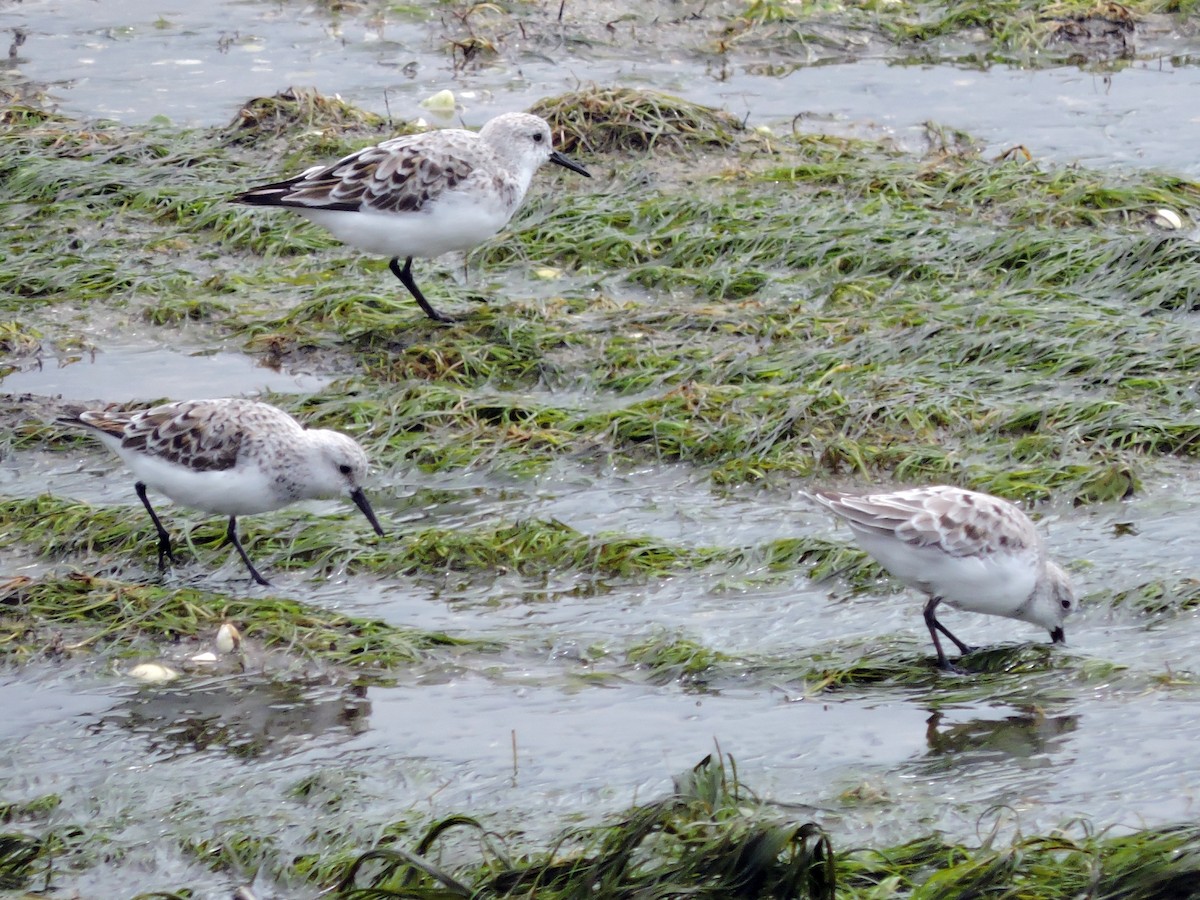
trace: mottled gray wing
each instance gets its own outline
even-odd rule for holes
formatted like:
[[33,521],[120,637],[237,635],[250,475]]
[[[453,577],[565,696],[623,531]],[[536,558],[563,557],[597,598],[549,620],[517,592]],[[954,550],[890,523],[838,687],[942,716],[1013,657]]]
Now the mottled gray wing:
[[[227,417],[212,414],[217,405],[204,401],[183,401],[156,407],[130,416],[123,430],[122,447],[182,464],[196,471],[225,470],[235,466],[244,435],[243,430]],[[87,414],[87,423],[113,433],[113,428],[105,428],[94,420],[105,415],[101,414]]]
[[820,502],[861,533],[892,537],[914,546],[935,547],[952,556],[976,556],[1002,551],[1013,552],[1038,546],[1039,538],[1031,522],[1017,507],[1001,499],[966,490],[942,487],[909,490],[885,494],[859,495],[829,491],[818,491],[815,495]]
[[445,192],[454,189],[473,174],[483,162],[477,137],[469,132],[443,132],[432,133],[443,139],[435,142],[427,140],[431,135],[402,136],[352,154],[328,166],[312,168],[294,178],[249,190],[233,199],[239,202],[260,205],[346,211],[405,212],[418,211]]

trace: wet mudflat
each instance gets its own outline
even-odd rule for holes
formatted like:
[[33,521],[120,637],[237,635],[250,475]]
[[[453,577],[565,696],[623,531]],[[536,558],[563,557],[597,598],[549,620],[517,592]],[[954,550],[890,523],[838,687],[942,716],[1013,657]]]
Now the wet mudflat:
[[[35,108],[11,105],[4,121],[4,419],[9,436],[0,465],[0,563],[5,656],[0,772],[6,829],[48,849],[18,873],[33,888],[53,857],[53,885],[97,898],[176,890],[216,898],[250,882],[259,897],[314,897],[382,837],[412,848],[434,821],[473,816],[517,854],[548,846],[562,831],[670,794],[673,778],[719,750],[777,817],[821,823],[837,848],[895,845],[936,833],[972,846],[998,822],[1001,835],[1047,833],[1077,818],[1118,833],[1194,820],[1196,536],[1196,210],[1188,23],[1144,17],[1136,50],[1036,66],[1021,42],[966,31],[920,40],[755,5],[641,10],[617,27],[569,5],[474,13],[249,3],[180,11],[144,4],[101,10],[45,1],[5,9],[29,34],[17,51]],[[449,86],[469,124],[549,98],[593,180],[543,172],[514,227],[470,258],[418,263],[437,303],[463,316],[449,328],[427,322],[383,267],[293,220],[223,203],[237,188],[389,135],[380,87],[395,118],[432,117],[417,102]],[[261,393],[305,420],[354,433],[377,461],[370,494],[390,537],[374,539],[353,509],[332,501],[246,519],[247,544],[274,584],[251,586],[213,519],[167,506],[184,562],[160,579],[151,528],[119,463],[52,421],[62,404]],[[897,591],[798,490],[809,486],[955,482],[1024,501],[1084,596],[1063,650],[1021,623],[947,613],[954,631],[985,647],[962,677],[937,674],[915,596]],[[613,120],[639,98],[572,94],[577,81],[666,90],[721,107],[760,133],[717,119],[690,133],[665,132],[655,152],[604,144],[600,116]],[[256,108],[252,127],[226,127],[243,101],[300,82],[354,100],[364,115],[301,92]],[[226,617],[245,633],[244,654],[199,660]],[[441,847],[438,863],[468,873],[480,857],[469,840]],[[864,896],[908,896],[923,879],[909,873],[890,887],[851,885]],[[172,667],[177,679],[145,684],[130,673],[146,660]],[[149,59],[161,80],[120,76]],[[994,156],[1022,143],[1036,158]]]

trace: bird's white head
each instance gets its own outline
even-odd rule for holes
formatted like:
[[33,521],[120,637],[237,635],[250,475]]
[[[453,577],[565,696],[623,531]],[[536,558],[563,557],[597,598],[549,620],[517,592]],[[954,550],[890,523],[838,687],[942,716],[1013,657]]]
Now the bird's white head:
[[553,149],[551,130],[547,122],[538,116],[525,113],[506,113],[491,119],[478,134],[492,149],[496,156],[519,181],[523,191],[527,190],[534,174],[545,162],[550,161],[590,178],[586,169]]
[[322,429],[313,429],[308,432],[317,449],[316,455],[320,465],[315,465],[310,476],[313,487],[323,488],[321,496],[334,496],[347,494],[362,483],[369,470],[369,460],[364,450],[355,440],[340,432]]
[[1076,594],[1069,574],[1054,562],[1045,561],[1043,573],[1028,604],[1026,620],[1045,628],[1050,632],[1053,641],[1060,642],[1065,641],[1065,634],[1062,626],[1066,618],[1075,611],[1077,604]]
[[308,433],[316,449],[316,462],[310,468],[307,492],[311,497],[346,495],[359,507],[378,535],[384,533],[360,485],[368,473],[369,463],[366,453],[356,441],[344,434],[329,430],[313,430]]

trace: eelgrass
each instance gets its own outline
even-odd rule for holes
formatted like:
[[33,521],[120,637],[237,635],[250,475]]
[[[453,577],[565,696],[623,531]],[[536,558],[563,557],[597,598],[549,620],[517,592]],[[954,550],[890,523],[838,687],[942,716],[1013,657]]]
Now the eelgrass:
[[[434,575],[451,571],[491,575],[508,572],[537,577],[556,572],[650,580],[681,572],[711,569],[731,578],[743,577],[764,582],[804,568],[813,579],[837,578],[859,590],[876,589],[883,570],[855,545],[814,536],[774,540],[761,546],[729,547],[688,546],[617,531],[589,535],[558,521],[528,519],[509,524],[439,528],[410,528],[394,540],[378,540],[360,530],[357,517],[331,518],[305,516],[292,511],[247,519],[240,530],[246,550],[273,567],[323,574],[338,571]],[[130,513],[130,507],[102,507],[44,496],[0,501],[0,547],[17,546],[34,549],[51,558],[73,557],[111,562],[116,557],[149,565],[157,558],[157,544],[149,520]],[[182,544],[209,551],[223,546],[225,527],[223,520],[208,520],[185,532]],[[255,524],[280,522],[286,517],[292,524],[277,530]]]
[[[359,900],[404,897],[538,897],[547,900],[584,897],[618,900],[649,896],[719,898],[734,897],[953,900],[970,897],[1131,900],[1196,897],[1200,873],[1200,827],[1185,824],[1122,834],[1097,833],[1087,822],[1073,822],[1046,835],[1002,837],[996,829],[976,846],[950,843],[935,833],[892,848],[835,850],[837,837],[812,822],[800,823],[782,816],[779,809],[758,799],[738,781],[733,762],[708,758],[677,780],[674,794],[661,801],[635,807],[613,822],[568,832],[547,851],[517,855],[471,817],[455,816],[436,822],[410,850],[390,840],[360,855],[346,870],[332,895]],[[475,865],[460,863],[450,870],[438,861],[438,845],[460,830],[474,834],[484,857]]]
[[[706,468],[718,484],[840,476],[908,482],[950,481],[1018,499],[1059,496],[1090,503],[1134,493],[1156,458],[1196,454],[1200,425],[1189,397],[1198,357],[1190,326],[1171,314],[1200,306],[1200,256],[1193,241],[1148,224],[1153,208],[1200,209],[1197,186],[1165,175],[1119,176],[1010,160],[995,162],[954,147],[920,160],[868,142],[809,135],[782,138],[744,137],[697,173],[671,174],[648,190],[632,167],[618,166],[610,187],[533,196],[506,238],[474,255],[486,268],[526,273],[533,260],[616,282],[614,291],[572,288],[561,297],[491,298],[452,329],[432,329],[399,293],[379,260],[312,255],[339,245],[295,218],[258,216],[227,202],[251,168],[274,164],[252,147],[229,147],[209,132],[82,127],[61,119],[13,120],[0,147],[0,167],[19,215],[0,274],[8,305],[22,316],[11,341],[22,346],[53,329],[62,301],[125,305],[168,331],[183,322],[215,338],[231,334],[271,362],[305,361],[363,373],[341,394],[320,400],[332,428],[351,415],[394,438],[377,457],[384,466],[404,457],[430,470],[485,466],[525,476],[560,458],[681,461]],[[333,140],[369,141],[350,112],[338,107],[325,130]],[[212,241],[231,264],[211,265]],[[621,96],[636,107],[665,100]],[[162,265],[165,250],[186,262]]]
[[84,849],[90,836],[80,827],[73,825],[62,825],[48,828],[45,832],[37,836],[21,832],[0,832],[0,890],[10,891],[39,889],[42,893],[49,890],[56,868],[84,865],[88,854]]
[[[353,852],[340,845],[321,854],[283,860],[268,841],[232,835],[191,849],[234,877],[261,869],[283,881],[298,880],[327,889],[327,896],[356,900],[395,898],[509,898],[631,900],[638,897],[771,898],[862,900],[958,900],[965,897],[1036,898],[1040,900],[1155,900],[1196,897],[1200,870],[1200,827],[1187,823],[1122,833],[1099,830],[1082,819],[1033,836],[1001,827],[1003,811],[990,811],[997,824],[975,844],[955,843],[934,832],[891,847],[854,847],[818,822],[800,820],[787,811],[803,804],[796,797],[783,804],[764,800],[740,782],[733,759],[708,757],[676,779],[674,790],[664,799],[636,805],[604,822],[571,829],[540,850],[521,846],[520,838],[503,837],[470,815],[449,815],[430,823],[414,841],[410,822],[383,829],[384,837],[373,846]],[[0,883],[6,890],[53,886],[56,867],[81,867],[94,855],[83,830],[68,828],[39,837],[15,832],[0,836]],[[185,889],[137,895],[142,898],[191,896]]]
[[50,855],[41,840],[16,833],[0,833],[0,889],[9,890],[21,888],[29,883],[35,870],[35,866],[42,857]]
[[[794,898],[798,900],[832,900],[837,888],[831,840],[817,824],[784,820],[739,783],[733,763],[708,757],[676,780],[674,794],[659,802],[633,808],[613,824],[584,828],[566,835],[547,852],[514,857],[476,821],[462,816],[436,823],[413,850],[386,844],[362,854],[351,864],[338,885],[335,896],[350,898],[449,897],[631,898],[643,896],[717,898]],[[448,872],[429,857],[446,835],[459,828],[477,833],[490,853],[474,872]]]
[[954,846],[937,837],[920,839],[890,850],[858,850],[840,856],[838,869],[847,897],[902,897],[914,900],[957,900],[964,897],[1037,898],[1041,900],[1072,900],[1082,897],[1110,900],[1161,900],[1165,898],[1193,898],[1200,895],[1200,827],[1184,824],[1120,835],[1097,833],[1085,822],[1042,836],[1017,835],[1010,843],[993,836],[977,847]]
[[0,803],[0,824],[7,825],[14,821],[44,818],[59,807],[62,801],[60,796],[56,794],[47,794],[20,802]]
[[1165,619],[1193,611],[1200,606],[1200,580],[1188,575],[1173,579],[1157,578],[1120,591],[1110,592],[1107,601],[1115,607],[1131,608],[1139,613]]
[[16,578],[0,584],[0,655],[14,663],[41,654],[81,653],[103,648],[112,651],[136,651],[147,642],[165,642],[182,638],[210,640],[222,622],[232,620],[242,623],[248,638],[266,650],[282,650],[358,671],[365,675],[382,675],[421,660],[431,649],[461,647],[488,648],[488,643],[405,628],[382,621],[331,612],[297,601],[274,597],[241,598],[194,588],[131,583],[82,573],[39,580]]
[[[332,527],[328,522],[290,514],[292,526],[275,532],[260,531],[256,523],[282,519],[278,516],[249,518],[241,529],[243,546],[266,567],[299,569],[316,574],[338,571],[390,573],[441,573],[449,570],[488,573],[511,571],[531,576],[561,570],[610,576],[657,577],[688,566],[705,566],[724,559],[737,560],[742,553],[680,547],[648,538],[617,533],[586,535],[560,522],[531,520],[480,528],[433,528],[409,530],[400,540],[377,540],[365,534],[349,536],[340,519]],[[156,558],[157,546],[149,520],[131,514],[128,508],[101,508],[45,496],[0,502],[0,547],[23,543],[51,556],[70,554],[141,557],[147,562]],[[223,546],[225,527],[223,520],[209,520],[186,533],[184,544],[202,548]]]

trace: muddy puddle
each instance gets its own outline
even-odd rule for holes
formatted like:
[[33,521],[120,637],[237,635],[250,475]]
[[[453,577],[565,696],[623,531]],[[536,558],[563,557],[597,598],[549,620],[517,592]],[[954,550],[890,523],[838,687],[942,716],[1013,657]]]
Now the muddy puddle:
[[[119,860],[55,882],[95,897],[192,885],[200,896],[226,896],[232,883],[183,848],[231,834],[264,836],[281,859],[310,852],[314,819],[366,849],[385,825],[407,817],[465,813],[536,840],[668,791],[672,777],[717,748],[735,757],[743,781],[793,814],[825,823],[839,847],[912,838],[938,828],[963,839],[981,833],[980,812],[1000,805],[1027,834],[1083,815],[1100,824],[1132,828],[1193,818],[1200,775],[1195,690],[1151,690],[1154,679],[1193,668],[1200,616],[1187,613],[1158,623],[1134,612],[1087,606],[1087,594],[1141,584],[1148,559],[1164,579],[1200,572],[1199,484],[1183,470],[1126,502],[1039,510],[1050,551],[1074,570],[1084,606],[1068,625],[1068,655],[1122,667],[1116,684],[1070,675],[1060,685],[947,704],[956,681],[932,678],[928,690],[868,686],[813,697],[804,683],[751,669],[713,685],[657,680],[625,658],[631,648],[655,634],[686,638],[732,656],[801,657],[833,642],[864,653],[879,634],[905,636],[915,655],[928,650],[917,597],[888,588],[853,598],[839,580],[813,584],[805,572],[701,571],[648,580],[578,575],[310,576],[272,571],[273,588],[254,588],[224,550],[191,562],[172,578],[241,596],[271,593],[422,630],[493,641],[503,650],[462,652],[416,664],[388,686],[359,687],[345,676],[286,657],[252,656],[244,671],[188,671],[169,685],[140,685],[128,672],[137,659],[31,664],[0,679],[0,801],[59,795],[55,822],[85,821],[120,847]],[[734,57],[723,67],[704,54],[655,53],[650,31],[629,38],[644,60],[597,42],[573,53],[566,44],[512,47],[490,66],[460,68],[444,47],[454,24],[432,17],[335,16],[301,4],[244,2],[185,5],[143,0],[114,5],[82,0],[28,0],[0,7],[5,26],[27,33],[9,70],[41,83],[64,113],[140,122],[225,123],[248,97],[306,84],[400,119],[430,115],[418,103],[438,89],[454,89],[470,125],[587,81],[659,88],[719,106],[759,124],[880,134],[920,147],[928,120],[970,132],[997,152],[1022,143],[1037,157],[1108,167],[1158,167],[1191,177],[1200,172],[1199,68],[1167,47],[1116,72],[904,63],[888,51],[857,53],[819,66]],[[678,464],[585,469],[561,460],[537,477],[507,479],[471,470],[432,475],[414,467],[377,473],[368,493],[398,541],[409,527],[457,529],[530,519],[555,520],[591,536],[614,528],[689,546],[748,547],[803,534],[848,539],[827,517],[784,489],[716,489],[707,473]],[[73,401],[316,392],[337,373],[272,370],[230,349],[121,343],[96,323],[94,352],[18,359],[0,381],[0,392]],[[127,474],[108,456],[16,451],[0,459],[0,488],[7,497],[56,496],[115,506],[144,519]],[[950,613],[951,628],[974,644],[1046,640],[1031,625]],[[11,547],[0,552],[0,576],[69,571],[71,565]],[[311,887],[260,885],[260,897],[312,897]],[[566,402],[594,408],[637,400],[582,393]],[[203,517],[171,509],[174,528]]]

